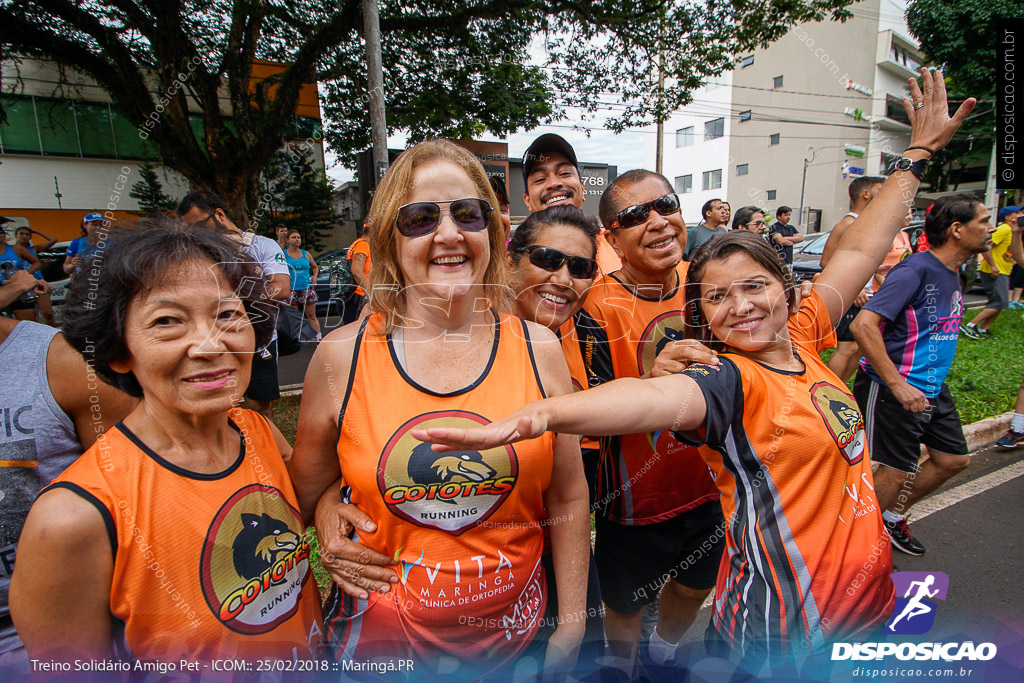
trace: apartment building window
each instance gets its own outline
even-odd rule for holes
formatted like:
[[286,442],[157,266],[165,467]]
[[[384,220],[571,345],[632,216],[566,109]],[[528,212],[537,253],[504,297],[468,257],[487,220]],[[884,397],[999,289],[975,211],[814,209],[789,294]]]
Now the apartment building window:
[[781,75],[773,78],[773,89],[777,89],[783,86],[784,77]]
[[751,119],[751,110],[747,110],[739,112],[738,119],[741,122],[747,121]]
[[775,134],[771,134],[770,137],[770,145],[776,145],[780,144],[780,135],[781,134],[777,133]]
[[750,55],[743,58],[741,62],[741,67],[746,68],[754,64],[754,55]]
[[766,201],[775,201],[777,196],[777,190],[766,190]]
[[711,91],[725,86],[725,81],[724,77],[719,76],[710,77],[706,82],[705,87],[706,91]]
[[749,171],[749,167],[748,164],[741,164],[737,166],[737,176],[747,175]]
[[705,141],[720,138],[724,136],[724,118],[718,118],[705,123]]
[[690,127],[681,128],[676,131],[676,137],[675,146],[678,148],[693,145],[694,129],[691,125]]
[[719,169],[703,172],[702,189],[705,191],[709,190],[720,189],[722,184],[722,170]]
[[676,193],[681,194],[692,193],[692,175],[676,176],[675,179],[674,185]]

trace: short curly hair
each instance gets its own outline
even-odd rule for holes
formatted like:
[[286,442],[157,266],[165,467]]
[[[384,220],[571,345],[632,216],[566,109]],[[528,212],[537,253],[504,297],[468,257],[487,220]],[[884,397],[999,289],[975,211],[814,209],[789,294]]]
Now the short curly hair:
[[128,359],[130,354],[125,339],[127,314],[131,302],[155,288],[173,268],[195,261],[217,264],[220,273],[242,300],[254,328],[258,348],[270,342],[274,329],[274,307],[267,296],[259,267],[228,237],[204,228],[187,226],[183,221],[160,215],[148,219],[136,229],[116,225],[106,249],[83,266],[80,275],[72,280],[63,310],[63,332],[68,343],[80,353],[102,380],[134,397],[143,397],[143,389],[133,374],[115,372],[110,365]]

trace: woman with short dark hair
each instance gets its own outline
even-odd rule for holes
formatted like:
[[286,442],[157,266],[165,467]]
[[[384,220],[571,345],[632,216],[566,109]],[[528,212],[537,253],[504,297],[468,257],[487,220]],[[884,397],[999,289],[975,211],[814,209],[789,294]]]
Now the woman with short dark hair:
[[271,334],[269,310],[261,305],[261,278],[227,237],[160,218],[155,225],[118,236],[94,265],[95,277],[74,279],[70,289],[64,330],[68,342],[83,355],[100,379],[142,400],[131,412],[39,495],[25,524],[11,587],[11,616],[31,657],[48,660],[109,659],[127,650],[136,661],[310,659],[318,653],[319,599],[308,564],[309,548],[284,460],[290,449],[278,430],[257,413],[236,407],[248,383],[252,353]]

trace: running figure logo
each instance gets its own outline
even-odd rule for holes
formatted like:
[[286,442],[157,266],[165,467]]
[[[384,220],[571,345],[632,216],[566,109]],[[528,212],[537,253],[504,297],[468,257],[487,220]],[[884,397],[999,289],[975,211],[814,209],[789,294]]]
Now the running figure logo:
[[886,628],[886,632],[898,634],[911,635],[923,634],[933,626],[937,607],[935,600],[945,600],[949,582],[948,576],[941,572],[898,572],[891,575],[897,595],[895,602],[892,619]]

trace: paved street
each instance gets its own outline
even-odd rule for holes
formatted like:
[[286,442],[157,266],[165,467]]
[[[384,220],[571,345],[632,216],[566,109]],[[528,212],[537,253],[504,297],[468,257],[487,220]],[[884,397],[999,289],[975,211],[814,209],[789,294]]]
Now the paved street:
[[[1020,610],[1020,586],[1021,568],[1024,564],[1024,546],[1021,542],[1020,522],[1024,515],[1024,448],[1005,450],[992,447],[975,453],[970,467],[913,508],[910,519],[913,532],[928,547],[925,555],[916,558],[896,551],[894,560],[899,571],[943,571],[949,576],[949,590],[945,601],[939,602],[935,624],[926,635],[902,637],[905,641],[920,642],[993,642],[1000,648],[999,659],[1019,660],[1024,642],[1024,622]],[[683,639],[689,661],[696,662],[704,657],[703,634],[711,616],[706,606]],[[979,669],[966,680],[1009,680]],[[897,662],[902,666],[937,667],[937,663]],[[849,680],[849,676],[836,673],[832,680]],[[885,681],[899,680],[886,676]]]

